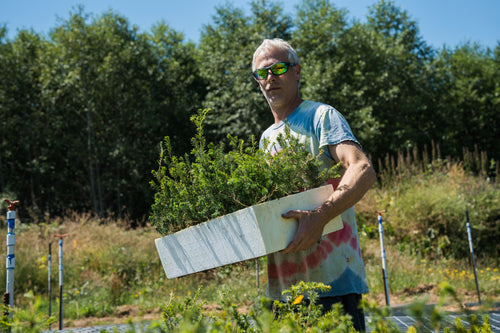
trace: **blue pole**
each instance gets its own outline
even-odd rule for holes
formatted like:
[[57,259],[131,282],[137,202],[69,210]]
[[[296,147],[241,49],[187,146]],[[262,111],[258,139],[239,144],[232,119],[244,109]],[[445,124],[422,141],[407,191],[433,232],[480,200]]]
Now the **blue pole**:
[[468,236],[469,245],[471,258],[473,269],[475,280],[475,281],[479,304],[482,304],[481,299],[479,286],[478,281],[477,271],[476,267],[475,258],[472,239],[471,230],[469,219],[468,210],[466,210],[466,224]]
[[67,235],[69,234],[65,234],[63,235],[56,235],[54,236],[59,238],[59,290],[60,294],[59,297],[60,301],[59,308],[59,330],[63,330],[63,237],[69,236]]
[[[7,199],[3,200],[8,203],[7,220],[8,227],[7,240],[7,247],[6,268],[7,272],[6,283],[6,293],[4,296],[4,302],[8,303],[7,305],[11,307],[14,305],[14,280],[15,258],[15,229],[16,209],[15,205],[19,203],[19,201],[11,201]],[[13,314],[8,314],[11,316]]]
[[[49,317],[53,316],[52,315],[52,302],[51,304],[52,296],[51,276],[52,268],[51,248],[51,242],[49,242],[49,246],[48,265],[48,283],[49,303]],[[51,330],[51,323],[49,326],[49,330]]]
[[389,290],[388,281],[387,270],[386,257],[384,241],[384,235],[383,226],[382,221],[383,223],[382,214],[386,211],[384,210],[376,212],[378,213],[378,223],[380,239],[381,248],[382,268],[382,274],[384,286],[385,295],[386,303],[387,306],[390,306]]

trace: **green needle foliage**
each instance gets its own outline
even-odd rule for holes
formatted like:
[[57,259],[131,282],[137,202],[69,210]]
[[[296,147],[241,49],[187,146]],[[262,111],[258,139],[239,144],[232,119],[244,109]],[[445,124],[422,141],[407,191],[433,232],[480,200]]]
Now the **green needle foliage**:
[[291,135],[288,128],[278,139],[278,143],[283,149],[274,155],[259,149],[256,140],[252,137],[249,143],[229,135],[228,143],[222,142],[218,144],[207,142],[204,136],[203,125],[208,110],[200,110],[191,120],[197,128],[196,134],[192,139],[193,148],[190,153],[183,156],[174,156],[169,136],[162,142],[158,170],[153,171],[154,179],[151,184],[155,190],[155,202],[152,207],[151,222],[161,234],[169,234],[199,223],[260,203],[295,193],[301,190],[314,188],[324,183],[330,178],[338,177],[339,164],[327,170],[321,170],[321,161],[316,157],[312,156],[298,140]]
[[[274,301],[273,311],[269,305],[270,300],[264,297],[260,299],[249,313],[242,313],[231,303],[228,291],[220,293],[222,306],[218,312],[209,314],[201,312],[202,302],[194,298],[188,297],[183,301],[170,301],[163,313],[163,323],[168,332],[233,332],[272,333],[276,332],[337,333],[355,333],[350,316],[344,312],[342,305],[338,304],[334,305],[331,310],[323,314],[321,305],[317,304],[319,293],[326,291],[329,287],[321,283],[307,282],[300,282],[282,293],[288,298],[285,302]],[[481,316],[474,314],[466,315],[465,322],[457,316],[453,322],[449,321],[451,315],[443,310],[445,297],[456,295],[456,291],[449,285],[442,285],[441,302],[436,306],[426,306],[425,300],[416,300],[410,304],[407,311],[417,321],[405,331],[409,333],[428,332],[461,332],[465,333],[482,332],[488,333],[493,332],[488,314]],[[398,333],[403,332],[391,318],[392,314],[390,307],[379,308],[375,303],[369,303],[364,299],[361,305],[370,318],[368,326],[373,333]]]
[[[3,311],[3,316],[0,320],[0,332],[17,333],[36,333],[46,331],[50,326],[50,325],[56,321],[54,317],[50,317],[43,313],[41,308],[42,302],[40,296],[34,296],[33,292],[29,291],[24,295],[29,301],[29,305],[27,309],[23,309],[15,307],[10,307],[2,305],[0,307],[0,311]],[[11,316],[6,315],[10,312]]]

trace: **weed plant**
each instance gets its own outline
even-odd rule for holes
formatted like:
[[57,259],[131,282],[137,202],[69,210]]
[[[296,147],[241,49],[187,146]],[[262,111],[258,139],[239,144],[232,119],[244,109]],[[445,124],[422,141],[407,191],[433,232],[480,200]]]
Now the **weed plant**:
[[313,157],[296,138],[290,135],[289,128],[277,139],[282,150],[274,154],[261,150],[254,138],[248,143],[228,135],[229,145],[222,142],[217,145],[213,143],[207,143],[203,131],[203,122],[208,110],[203,110],[191,118],[198,130],[192,141],[192,154],[181,157],[173,155],[170,140],[166,137],[162,146],[158,170],[152,172],[156,181],[151,182],[155,190],[155,202],[152,208],[151,222],[161,234],[168,234],[217,217],[234,212],[240,209],[325,184],[328,179],[338,177],[339,164],[330,169],[321,171],[321,162],[317,157]]
[[49,330],[51,324],[55,322],[55,317],[50,317],[45,313],[41,311],[42,300],[40,296],[34,296],[32,292],[29,292],[24,295],[28,301],[28,305],[26,309],[13,307],[1,306],[0,311],[4,314],[0,321],[0,332],[19,333],[37,333]]
[[[320,283],[306,283],[300,282],[283,293],[288,296],[285,302],[275,301],[273,311],[269,305],[270,300],[263,297],[256,301],[252,310],[247,313],[242,313],[228,299],[226,293],[221,293],[221,308],[219,312],[209,314],[203,313],[203,302],[198,300],[199,290],[194,297],[187,297],[181,302],[174,302],[170,301],[163,311],[163,323],[162,328],[170,332],[252,332],[256,333],[265,332],[355,332],[350,316],[345,314],[341,305],[334,306],[331,311],[323,314],[321,305],[316,304],[318,293],[330,288]],[[408,306],[407,313],[415,319],[414,324],[408,328],[408,332],[421,332],[425,331],[446,332],[492,332],[489,318],[486,307],[477,314],[471,312],[462,306],[455,290],[449,284],[444,283],[440,285],[440,302],[433,306],[427,306],[424,299],[418,299]],[[376,304],[363,301],[362,305],[365,311],[370,317],[369,328],[374,332],[401,332],[395,322],[386,318],[392,315],[392,311],[387,307],[380,308]],[[468,328],[459,316],[452,322],[443,304],[450,298],[460,306]]]
[[[385,209],[386,232],[402,247],[409,248],[413,252],[427,258],[444,257],[467,258],[469,254],[469,246],[466,225],[466,212],[468,212],[475,247],[481,250],[482,255],[496,257],[500,255],[500,192],[496,178],[497,163],[493,161],[487,166],[484,154],[464,152],[465,162],[441,159],[438,152],[433,149],[433,158],[428,158],[425,149],[421,157],[416,150],[408,154],[399,153],[396,162],[388,157],[383,164],[379,161],[379,176],[382,186],[374,190],[371,194],[378,210]],[[472,162],[472,156],[476,156],[477,163]],[[470,168],[477,171],[474,174]],[[372,229],[371,234],[375,234]]]
[[[130,329],[126,332],[175,332],[179,333],[196,332],[252,332],[256,333],[267,332],[338,332],[355,333],[350,316],[345,314],[341,305],[334,306],[331,311],[323,315],[321,305],[316,304],[318,293],[330,288],[320,283],[306,283],[302,282],[283,292],[288,296],[285,302],[275,301],[273,311],[270,306],[270,300],[264,297],[260,297],[250,311],[242,312],[231,301],[229,293],[219,292],[221,306],[218,312],[207,313],[204,309],[205,301],[199,299],[201,286],[195,294],[178,301],[171,296],[169,301],[163,308],[161,321],[155,321],[150,324],[137,326],[130,320]],[[409,305],[408,312],[416,321],[406,332],[436,331],[451,332],[492,332],[486,306],[476,314],[461,305],[461,301],[456,292],[449,284],[442,283],[440,287],[440,302],[433,307],[426,306],[425,300],[419,298]],[[45,331],[56,319],[40,313],[40,300],[30,295],[30,307],[28,311],[17,308],[4,308],[4,312],[10,312],[12,316],[4,315],[0,323],[0,332],[21,332],[36,333]],[[361,304],[370,317],[368,325],[374,332],[400,332],[395,323],[387,318],[392,315],[390,308],[381,308],[374,303],[370,303],[365,300]],[[452,322],[443,307],[446,301],[450,297],[460,306],[468,328],[459,316]]]

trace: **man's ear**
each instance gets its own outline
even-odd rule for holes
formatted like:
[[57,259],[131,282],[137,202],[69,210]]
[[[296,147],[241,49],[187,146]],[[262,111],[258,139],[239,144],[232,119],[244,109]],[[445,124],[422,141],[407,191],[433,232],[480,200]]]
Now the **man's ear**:
[[297,81],[300,81],[301,67],[301,65],[300,64],[296,64],[295,67],[295,72],[297,77]]

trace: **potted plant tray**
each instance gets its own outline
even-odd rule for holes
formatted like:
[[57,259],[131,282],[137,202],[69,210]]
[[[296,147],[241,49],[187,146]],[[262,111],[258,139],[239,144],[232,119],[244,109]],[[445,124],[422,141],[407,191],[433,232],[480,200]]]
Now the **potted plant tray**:
[[[251,206],[157,239],[155,242],[163,267],[168,278],[174,278],[238,262],[256,258],[284,249],[293,238],[297,228],[297,220],[281,218],[281,214],[293,209],[306,210],[311,210],[321,205],[333,192],[333,188],[330,184],[321,187],[294,194],[278,199]],[[337,216],[325,226],[323,234],[327,234],[342,229],[343,225],[341,218]]]

